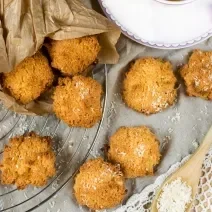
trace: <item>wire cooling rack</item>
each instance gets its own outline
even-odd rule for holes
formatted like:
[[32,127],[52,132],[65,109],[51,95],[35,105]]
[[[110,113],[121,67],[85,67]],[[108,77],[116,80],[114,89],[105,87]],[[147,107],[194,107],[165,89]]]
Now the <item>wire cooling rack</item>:
[[[0,211],[12,211],[16,212],[25,211],[31,211],[38,207],[47,201],[52,197],[69,182],[74,179],[72,178],[77,172],[79,168],[84,162],[88,158],[89,154],[97,140],[98,135],[102,124],[103,119],[94,127],[90,129],[78,128],[70,128],[65,124],[53,115],[43,116],[45,117],[19,115],[6,109],[0,104],[0,157],[2,157],[3,146],[7,143],[10,137],[32,131],[39,133],[39,135],[48,135],[52,137],[54,142],[53,146],[56,156],[56,164],[57,172],[56,176],[49,180],[48,184],[44,187],[40,188],[30,187],[24,190],[17,190],[15,186],[10,186],[0,185]],[[102,108],[103,118],[106,109],[107,89],[107,67],[105,66],[96,67],[93,71],[93,78],[100,82],[103,86],[104,92],[104,96],[102,102]]]

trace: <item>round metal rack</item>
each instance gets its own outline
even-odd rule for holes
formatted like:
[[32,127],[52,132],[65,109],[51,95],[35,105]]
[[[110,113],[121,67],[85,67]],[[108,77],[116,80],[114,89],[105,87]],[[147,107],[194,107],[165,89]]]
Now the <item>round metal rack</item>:
[[[0,146],[1,158],[4,146],[8,141],[10,137],[17,135],[21,135],[27,132],[34,131],[42,135],[48,135],[52,137],[54,142],[53,147],[56,154],[56,164],[57,172],[56,176],[49,180],[48,184],[41,188],[29,187],[24,190],[17,190],[15,186],[10,186],[0,185],[0,211],[12,211],[16,212],[25,211],[31,211],[46,202],[65,186],[68,182],[72,181],[79,168],[85,161],[88,157],[90,152],[95,144],[100,131],[103,119],[94,127],[90,129],[78,128],[70,128],[65,124],[53,115],[49,115],[41,117],[39,116],[32,116],[20,115],[13,112],[9,111],[0,104]],[[103,86],[104,92],[104,96],[102,102],[102,108],[103,118],[106,109],[107,89],[107,68],[106,65],[103,67],[98,65],[93,71],[93,78],[100,82]]]

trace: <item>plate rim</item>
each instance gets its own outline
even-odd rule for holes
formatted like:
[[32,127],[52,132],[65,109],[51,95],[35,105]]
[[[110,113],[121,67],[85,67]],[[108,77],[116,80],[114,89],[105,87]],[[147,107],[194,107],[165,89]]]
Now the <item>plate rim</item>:
[[212,28],[208,31],[206,32],[202,35],[198,37],[191,40],[180,43],[172,43],[174,44],[168,43],[157,43],[151,42],[137,36],[128,30],[121,24],[118,22],[106,6],[105,4],[104,6],[104,0],[98,0],[99,3],[101,8],[108,19],[115,23],[121,30],[123,34],[132,40],[140,44],[157,49],[180,49],[193,46],[194,45],[198,44],[206,40],[211,37],[212,37]]

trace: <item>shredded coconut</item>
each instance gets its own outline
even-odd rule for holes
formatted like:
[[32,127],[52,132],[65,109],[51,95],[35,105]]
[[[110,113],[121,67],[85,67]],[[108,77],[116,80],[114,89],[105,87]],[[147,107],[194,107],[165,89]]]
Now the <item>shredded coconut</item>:
[[124,152],[119,152],[116,154],[124,156],[127,154]]
[[169,128],[168,131],[168,133],[171,133],[175,130],[173,128]]
[[134,152],[136,156],[137,155],[139,157],[143,157],[145,150],[145,146],[142,144],[140,144],[135,150]]
[[161,150],[164,151],[167,149],[169,144],[171,140],[171,136],[169,135],[168,135],[164,137],[162,142],[161,145]]
[[177,178],[177,179],[173,181],[169,184],[166,184],[162,190],[162,192],[158,200],[157,207],[158,211],[161,212],[185,212],[188,205],[192,200],[192,190],[191,186],[187,185],[186,183],[181,180],[181,178]]
[[171,117],[171,121],[174,123],[176,123],[180,121],[181,117],[181,116],[180,112],[178,112],[174,115],[176,116]]
[[195,79],[195,81],[194,82],[196,87],[198,87],[200,83],[200,80],[199,79]]
[[55,205],[55,201],[50,201],[49,204],[51,208],[54,208]]
[[195,138],[192,142],[192,144],[196,150],[199,146],[199,145],[196,139]]

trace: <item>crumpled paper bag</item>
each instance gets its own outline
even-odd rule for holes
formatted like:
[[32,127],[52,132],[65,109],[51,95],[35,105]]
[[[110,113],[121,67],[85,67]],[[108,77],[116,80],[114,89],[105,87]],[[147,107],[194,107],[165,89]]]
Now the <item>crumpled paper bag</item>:
[[[99,63],[113,64],[118,62],[119,56],[116,50],[115,46],[120,35],[120,29],[103,16],[91,9],[86,8],[79,0],[0,0],[0,72],[6,72],[11,70],[15,65],[19,63],[25,58],[32,55],[41,48],[46,37],[56,40],[71,39],[90,35],[99,34],[99,41],[102,48],[99,54],[98,59]],[[0,99],[8,109],[15,111],[15,112],[30,115],[40,115],[52,112],[52,105],[50,97],[48,98],[41,98],[26,105],[20,105],[15,99],[1,89],[0,90]]]

